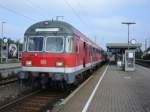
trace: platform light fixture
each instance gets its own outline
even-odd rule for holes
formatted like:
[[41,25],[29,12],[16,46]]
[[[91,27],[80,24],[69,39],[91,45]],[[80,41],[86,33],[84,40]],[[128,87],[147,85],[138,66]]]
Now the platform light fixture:
[[122,22],[122,24],[126,24],[128,27],[128,50],[129,48],[129,43],[130,39],[129,41],[130,36],[129,38],[130,34],[130,33],[129,29],[130,31],[129,26],[137,23],[133,22]]

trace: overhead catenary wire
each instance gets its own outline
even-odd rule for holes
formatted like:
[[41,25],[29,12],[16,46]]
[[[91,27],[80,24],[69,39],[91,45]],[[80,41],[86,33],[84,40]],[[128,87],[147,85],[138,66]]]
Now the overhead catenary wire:
[[[89,21],[87,25],[87,22],[83,21],[85,20],[83,19],[82,18],[78,13],[78,11],[76,11],[68,1],[69,0],[64,0],[64,2],[69,6],[67,7],[71,7],[70,8],[74,14],[80,21],[87,29],[88,26],[90,30],[91,29],[91,25],[89,25]],[[81,5],[78,1],[77,4],[81,6]],[[85,13],[86,12],[88,11],[84,9]],[[94,41],[94,40],[93,39],[93,41]]]
[[75,16],[79,19],[82,24],[86,26],[84,27],[87,27],[86,21],[85,23],[84,21],[77,12],[67,0],[64,0],[64,1],[69,8],[70,6],[70,8]]
[[32,2],[34,1],[28,0],[24,0],[28,6],[39,13],[42,18],[44,17],[48,17],[42,12],[44,12],[42,8],[36,3]]
[[41,10],[45,10],[36,2],[36,3],[30,0],[25,0],[32,4],[34,4],[34,6]]
[[24,17],[24,18],[29,20],[32,21],[37,21],[37,19],[33,18],[32,18],[21,13],[11,9],[1,4],[0,3],[0,8],[1,8],[10,12],[17,15]]
[[[87,8],[83,6],[81,2],[77,1],[76,0],[76,4],[79,6],[77,8],[80,13],[80,9],[81,10],[86,14],[84,15],[88,16],[89,13],[88,12]],[[86,18],[86,21],[88,24],[89,29],[94,29],[96,28],[90,23],[92,22],[89,22],[88,18]],[[95,41],[95,34],[92,36],[94,37],[93,41]],[[82,16],[83,16],[83,15],[82,14]],[[90,30],[90,31],[91,31],[92,30]]]
[[78,4],[79,8],[83,10],[83,12],[87,13],[85,14],[88,15],[88,11],[87,10],[81,3],[82,2],[77,1],[77,6]]

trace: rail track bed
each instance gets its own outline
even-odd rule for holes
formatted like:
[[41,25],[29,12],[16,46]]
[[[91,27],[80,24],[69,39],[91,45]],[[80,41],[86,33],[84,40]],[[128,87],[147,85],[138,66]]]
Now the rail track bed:
[[65,98],[69,93],[68,92],[64,92],[59,90],[54,90],[51,89],[47,90],[43,90],[36,92],[35,93],[35,94],[25,96],[25,97],[20,100],[21,99],[17,99],[19,100],[11,104],[4,106],[4,108],[0,109],[0,112],[42,112],[48,110],[52,110],[53,106],[53,104],[60,100],[61,99]]
[[[64,99],[71,93],[90,76],[94,72],[89,72],[84,76],[86,76],[81,82],[79,79],[79,84],[75,86],[69,86],[69,88],[61,88],[61,85],[55,85],[53,89],[53,86],[48,89],[42,90],[39,89],[23,95],[24,96],[18,97],[16,97],[16,99],[12,101],[7,103],[7,104],[0,107],[0,112],[51,112],[53,108],[53,106],[57,106],[56,104],[62,103],[61,102],[61,100]],[[48,110],[50,111],[47,111]]]
[[136,61],[136,65],[137,64],[150,68],[150,60],[137,59]]
[[0,82],[0,86],[2,86],[13,83],[19,80],[18,79],[17,77],[13,77],[11,78],[1,79]]

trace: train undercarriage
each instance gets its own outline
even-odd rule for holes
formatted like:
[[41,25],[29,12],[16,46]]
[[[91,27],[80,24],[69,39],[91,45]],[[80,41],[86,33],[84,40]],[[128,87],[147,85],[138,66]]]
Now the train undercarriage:
[[23,86],[29,86],[33,88],[43,88],[41,89],[52,88],[57,89],[68,90],[66,89],[70,90],[70,88],[74,86],[78,86],[80,84],[85,80],[98,68],[103,64],[101,63],[98,64],[94,67],[81,72],[79,72],[76,74],[61,74],[55,73],[57,74],[53,73],[39,72],[35,72],[21,71],[19,74],[19,81],[22,87]]

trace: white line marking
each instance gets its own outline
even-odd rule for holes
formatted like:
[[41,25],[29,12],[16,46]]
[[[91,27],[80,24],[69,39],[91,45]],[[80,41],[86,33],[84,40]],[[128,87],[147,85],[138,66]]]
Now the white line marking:
[[93,78],[93,75],[92,75],[83,83],[73,92],[65,99],[64,100],[60,105],[64,105],[77,93],[83,86],[87,84],[87,82]]
[[85,105],[82,111],[83,112],[87,112],[87,110],[96,92],[105,74],[108,68],[108,65],[105,70],[99,80],[93,91]]

